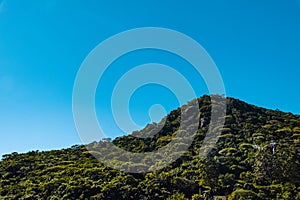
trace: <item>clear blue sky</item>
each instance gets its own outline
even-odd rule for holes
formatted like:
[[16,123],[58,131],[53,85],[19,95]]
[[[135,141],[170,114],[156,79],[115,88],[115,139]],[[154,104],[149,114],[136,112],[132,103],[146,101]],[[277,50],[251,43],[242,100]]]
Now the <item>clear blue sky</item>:
[[[83,1],[37,0],[33,1],[11,0],[0,1],[0,155],[14,151],[25,152],[34,149],[44,150],[61,148],[81,143],[72,118],[72,90],[77,71],[87,54],[100,42],[113,35],[131,28],[152,26],[174,29],[190,36],[200,43],[209,53],[219,68],[225,84],[227,95],[263,107],[296,113],[300,113],[300,95],[299,91],[300,57],[300,0],[240,0],[230,1],[218,0],[212,1],[206,0],[176,1],[162,0],[142,1]],[[149,120],[147,109],[154,103],[162,103],[168,112],[179,105],[168,90],[155,86],[146,86],[134,94],[131,104],[132,115],[140,125],[145,125]],[[118,61],[108,74],[105,84],[109,90],[114,74],[121,73],[117,66],[129,67],[151,61],[162,62],[184,71],[191,81],[196,81],[193,72],[185,69],[186,63],[164,52],[150,51],[136,53]],[[97,112],[110,118],[108,102],[97,106]],[[206,92],[205,85],[199,82],[198,96]],[[111,137],[118,135],[117,129],[111,127]],[[106,129],[109,130],[111,125],[108,121]]]

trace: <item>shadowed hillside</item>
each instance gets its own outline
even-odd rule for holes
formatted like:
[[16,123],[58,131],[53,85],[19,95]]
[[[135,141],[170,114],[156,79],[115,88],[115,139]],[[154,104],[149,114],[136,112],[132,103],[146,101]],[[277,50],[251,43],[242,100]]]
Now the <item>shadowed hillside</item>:
[[[201,158],[199,154],[206,134],[209,128],[211,112],[211,98],[207,95],[198,99],[200,111],[199,128],[192,144],[186,153],[167,167],[147,173],[126,173],[107,167],[96,159],[84,146],[73,146],[67,149],[48,151],[44,152],[34,151],[23,154],[14,153],[5,155],[0,163],[0,199],[152,199],[210,199],[214,196],[226,196],[230,199],[300,199],[300,155],[299,151],[300,141],[300,116],[287,113],[260,108],[232,98],[227,98],[227,113],[225,117],[225,125],[213,128],[222,132],[218,137],[218,141],[206,158]],[[138,153],[155,151],[168,144],[179,132],[180,118],[182,108],[178,108],[166,116],[161,123],[147,125],[143,130],[134,132],[129,136],[119,137],[111,142],[115,145],[125,150]],[[127,155],[117,155],[107,148],[112,144],[109,140],[90,143],[88,149],[94,149],[96,154],[98,149],[102,149],[101,157],[111,159],[125,157]],[[145,138],[132,137],[136,135],[153,135],[153,137]],[[161,155],[162,162],[167,162],[166,155]],[[141,166],[129,165],[138,170]],[[147,164],[147,157],[143,162]],[[217,96],[213,100],[221,98]]]

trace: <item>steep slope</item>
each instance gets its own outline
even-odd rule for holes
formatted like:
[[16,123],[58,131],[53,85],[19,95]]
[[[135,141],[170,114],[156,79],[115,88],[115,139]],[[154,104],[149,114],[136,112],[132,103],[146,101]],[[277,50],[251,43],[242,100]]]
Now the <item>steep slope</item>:
[[[198,99],[202,121],[192,144],[186,153],[170,165],[162,169],[147,173],[139,174],[121,172],[107,167],[92,156],[85,146],[74,146],[68,149],[43,152],[34,151],[24,154],[13,153],[4,156],[0,164],[0,199],[196,199],[207,199],[215,195],[227,195],[231,199],[300,199],[300,156],[299,150],[300,138],[300,116],[287,113],[260,108],[232,98],[227,98],[227,111],[224,127],[215,127],[221,128],[222,134],[218,137],[218,141],[206,158],[199,157],[200,149],[209,126],[211,107],[211,99],[208,95]],[[141,131],[134,132],[132,135],[116,138],[112,143],[125,150],[133,152],[151,152],[161,148],[170,142],[178,132],[181,108],[178,108],[165,117],[161,123],[148,125]],[[100,147],[104,149],[110,145],[106,140],[89,144],[96,149]],[[133,137],[133,135],[145,134],[151,134],[163,126],[155,136],[146,139]],[[107,151],[106,158],[112,158],[120,156]],[[276,141],[276,149],[270,147]],[[165,155],[161,155],[163,159]]]

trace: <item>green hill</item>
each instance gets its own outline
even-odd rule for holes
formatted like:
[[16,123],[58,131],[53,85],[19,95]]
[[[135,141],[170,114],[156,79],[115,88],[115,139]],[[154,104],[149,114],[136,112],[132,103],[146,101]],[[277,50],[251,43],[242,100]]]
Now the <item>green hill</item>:
[[[225,118],[225,125],[221,127],[213,127],[221,129],[222,134],[218,136],[218,142],[205,158],[199,156],[204,137],[208,131],[211,111],[211,98],[207,95],[198,99],[201,118],[205,123],[200,125],[192,144],[184,155],[171,164],[161,169],[146,173],[127,173],[110,168],[100,162],[93,156],[97,153],[97,149],[102,149],[101,157],[111,159],[125,157],[127,155],[117,155],[107,148],[112,144],[108,141],[100,141],[89,144],[88,149],[95,149],[94,153],[87,150],[85,146],[76,145],[66,149],[41,152],[34,151],[23,154],[14,153],[5,155],[0,163],[0,199],[150,199],[195,199],[210,199],[214,196],[226,196],[230,199],[300,199],[300,155],[299,151],[300,141],[300,116],[275,110],[270,110],[254,106],[233,98],[227,98],[227,112]],[[111,143],[125,150],[138,153],[155,151],[166,145],[180,132],[179,128],[181,108],[177,108],[163,119],[165,123],[162,129],[155,136],[148,138],[137,138],[132,135],[149,134],[155,132],[164,122],[147,125],[143,130],[135,132],[131,135],[117,138]],[[269,145],[276,141],[276,147],[273,152]],[[138,170],[140,166],[129,165]],[[162,161],[166,155],[161,155]],[[128,170],[126,164],[123,170]]]

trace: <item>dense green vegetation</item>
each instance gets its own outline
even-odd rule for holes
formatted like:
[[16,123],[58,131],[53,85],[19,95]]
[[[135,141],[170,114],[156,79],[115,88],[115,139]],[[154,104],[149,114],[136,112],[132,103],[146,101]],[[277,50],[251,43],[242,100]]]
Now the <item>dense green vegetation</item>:
[[[23,154],[14,153],[5,155],[0,163],[0,199],[152,199],[195,199],[209,199],[213,196],[221,196],[226,195],[230,199],[300,199],[300,161],[299,157],[300,131],[300,116],[278,111],[269,110],[250,105],[235,99],[227,98],[227,109],[226,122],[217,144],[206,158],[199,157],[199,151],[208,128],[208,123],[199,128],[193,143],[185,154],[173,163],[162,169],[147,173],[126,173],[107,167],[96,159],[85,147],[77,145],[67,149],[42,152],[34,151]],[[173,111],[165,118],[166,122],[162,130],[152,138],[143,139],[130,136],[119,137],[111,142],[121,148],[133,152],[150,152],[166,145],[178,132],[181,108]],[[205,121],[209,123],[211,108],[211,98],[207,96],[199,97],[200,114]],[[89,147],[105,149],[111,141],[108,140],[91,143]],[[141,131],[132,134],[150,133],[162,124],[151,124]],[[278,145],[273,153],[269,147],[271,141],[276,141]],[[121,156],[108,151],[103,156],[110,158]]]

